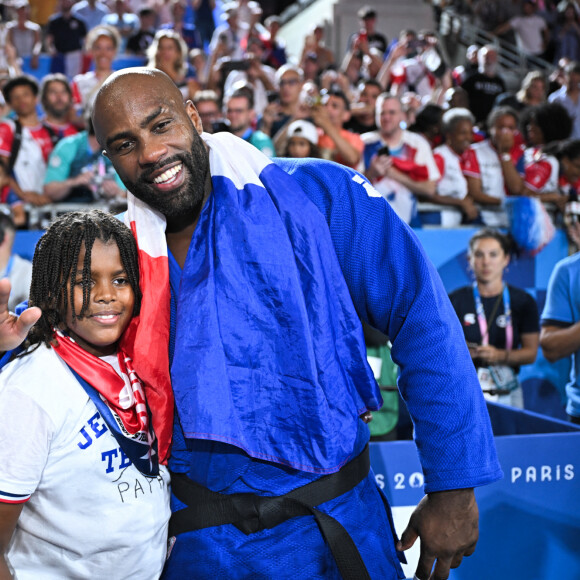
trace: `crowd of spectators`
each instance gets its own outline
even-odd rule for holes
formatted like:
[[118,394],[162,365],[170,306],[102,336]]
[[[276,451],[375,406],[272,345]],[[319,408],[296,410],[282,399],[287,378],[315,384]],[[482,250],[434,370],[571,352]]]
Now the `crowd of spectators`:
[[[10,206],[18,228],[28,226],[26,208],[64,202],[121,201],[125,191],[107,161],[100,157],[91,133],[90,110],[98,88],[116,68],[139,64],[163,70],[198,108],[205,132],[229,131],[252,143],[269,156],[306,155],[333,160],[363,172],[403,219],[417,228],[427,224],[448,227],[469,224],[508,227],[505,199],[515,196],[536,197],[551,204],[556,222],[566,212],[567,202],[576,200],[577,177],[569,168],[574,166],[569,139],[579,139],[580,64],[564,58],[551,80],[534,70],[523,79],[519,92],[507,93],[495,45],[469,46],[464,65],[452,69],[445,61],[434,31],[405,29],[395,39],[387,39],[375,10],[365,6],[358,10],[359,28],[348,37],[346,54],[335,54],[324,42],[325,27],[318,22],[306,34],[297,60],[289,59],[279,33],[281,22],[278,16],[264,17],[259,1],[241,0],[220,5],[218,22],[214,22],[215,0],[170,0],[163,2],[112,0],[108,2],[60,0],[56,11],[43,26],[31,21],[28,0],[13,0],[4,4],[6,22],[2,24],[0,78],[4,100],[0,128],[0,154],[7,176],[0,200]],[[544,18],[534,2],[523,2],[523,15],[494,23],[496,33],[521,32],[520,20]],[[463,7],[473,11],[488,29],[492,18],[477,1]],[[50,73],[36,81],[33,77],[41,58],[50,58]],[[552,37],[541,26],[544,41]]]
[[[264,19],[259,1],[240,0],[219,6],[219,22],[214,22],[215,0],[169,0],[162,2],[119,0],[59,0],[58,10],[43,27],[31,21],[28,0],[5,2],[5,23],[0,26],[0,82],[3,98],[0,125],[0,200],[10,211],[17,228],[32,226],[30,210],[57,204],[122,204],[127,193],[109,161],[100,153],[91,122],[91,110],[98,88],[118,67],[140,65],[163,70],[181,90],[184,100],[192,99],[206,132],[228,131],[247,141],[268,156],[319,157],[360,170],[403,220],[413,226],[457,227],[463,224],[509,229],[513,213],[508,210],[508,200],[532,198],[548,204],[553,222],[576,224],[569,232],[578,240],[576,212],[580,177],[580,56],[574,52],[572,39],[578,30],[576,4],[557,5],[558,18],[538,22],[555,7],[551,3],[511,2],[523,13],[499,16],[505,5],[494,1],[462,3],[462,10],[472,11],[484,27],[499,34],[513,34],[524,54],[545,56],[550,42],[557,44],[553,54],[559,63],[550,79],[535,70],[525,76],[518,91],[507,92],[495,45],[469,46],[464,64],[453,69],[446,62],[434,31],[405,29],[394,39],[387,39],[375,10],[365,6],[358,10],[359,28],[348,37],[346,54],[335,54],[324,42],[325,27],[318,22],[305,35],[298,59],[289,58],[279,33],[282,20],[273,14]],[[50,58],[50,72],[38,80],[34,79],[41,58]],[[529,360],[515,356],[510,364],[516,368]],[[530,38],[532,28],[538,36],[533,47]],[[434,5],[440,11],[446,4],[440,1]]]

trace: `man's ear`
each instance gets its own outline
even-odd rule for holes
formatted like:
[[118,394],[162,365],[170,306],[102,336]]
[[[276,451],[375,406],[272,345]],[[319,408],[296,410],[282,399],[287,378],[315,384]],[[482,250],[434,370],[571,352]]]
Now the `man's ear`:
[[196,108],[193,104],[191,100],[186,101],[186,111],[199,135],[203,132],[203,128],[201,120]]

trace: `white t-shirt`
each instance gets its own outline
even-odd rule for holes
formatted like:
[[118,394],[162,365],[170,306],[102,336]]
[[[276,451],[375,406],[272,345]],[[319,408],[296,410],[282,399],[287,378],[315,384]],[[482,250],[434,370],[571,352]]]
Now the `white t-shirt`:
[[[462,169],[459,156],[446,144],[436,147],[433,152],[436,159],[439,158],[440,164],[439,166],[442,177],[437,184],[437,193],[441,196],[446,196],[458,199],[464,199],[467,194],[467,182]],[[450,207],[441,210],[441,227],[456,227],[460,225],[462,220],[462,213],[456,208]]]
[[503,203],[506,197],[505,184],[500,160],[496,151],[488,139],[474,144],[470,148],[464,170],[465,175],[480,178],[482,192],[489,196],[501,199],[503,204],[497,207],[491,206],[487,207],[480,212],[484,224],[491,227],[507,227],[508,220]]
[[0,501],[19,502],[30,498],[24,505],[6,557],[9,566],[18,580],[79,578],[96,579],[157,579],[165,561],[169,515],[169,474],[162,465],[159,477],[147,477],[140,473],[123,453],[92,402],[72,373],[51,348],[40,346],[36,351],[7,365],[0,374]]
[[543,44],[543,32],[547,27],[546,21],[540,16],[536,14],[528,16],[519,16],[513,17],[510,21],[511,28],[514,30],[518,47],[523,52],[530,55],[540,55],[544,51]]

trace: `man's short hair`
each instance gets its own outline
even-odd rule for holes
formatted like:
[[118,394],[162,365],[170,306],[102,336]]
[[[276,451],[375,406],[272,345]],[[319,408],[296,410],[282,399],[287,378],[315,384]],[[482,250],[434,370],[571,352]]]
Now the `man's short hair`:
[[235,98],[242,98],[247,99],[248,107],[251,111],[254,107],[254,97],[253,90],[248,86],[243,86],[236,89],[231,93],[226,95],[224,99],[224,103],[226,106],[230,99]]
[[486,122],[486,126],[489,131],[495,124],[499,118],[507,115],[511,116],[515,119],[516,123],[519,123],[519,116],[515,109],[511,107],[507,106],[502,106],[493,108],[488,116]]
[[365,5],[358,10],[357,15],[360,20],[363,20],[372,18],[376,18],[377,15],[376,10],[367,5]]
[[213,102],[219,107],[219,97],[217,93],[213,90],[209,89],[201,90],[196,91],[193,97],[192,101],[194,105],[204,102]]
[[2,89],[2,93],[6,103],[10,105],[10,97],[13,90],[18,87],[23,86],[28,86],[32,91],[35,97],[38,96],[39,90],[39,86],[37,81],[32,77],[28,75],[21,75],[11,79],[6,83]]
[[323,89],[320,94],[323,99],[328,96],[334,96],[340,98],[344,102],[346,111],[350,111],[350,102],[348,98],[344,92],[338,87],[333,85],[327,89]]
[[383,89],[383,88],[381,84],[375,79],[372,79],[368,78],[370,79],[365,79],[360,81],[358,85],[359,90],[363,91],[362,90],[362,88],[364,88],[368,86],[372,86],[378,88],[382,93]]
[[302,68],[296,65],[290,63],[286,63],[279,68],[276,72],[275,77],[276,82],[279,83],[283,76],[289,71],[294,72],[299,76],[300,80],[304,80],[304,74]]

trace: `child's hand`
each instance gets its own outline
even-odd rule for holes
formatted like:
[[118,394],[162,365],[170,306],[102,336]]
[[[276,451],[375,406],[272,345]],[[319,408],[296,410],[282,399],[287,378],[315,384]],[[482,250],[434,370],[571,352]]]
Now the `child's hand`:
[[8,303],[11,287],[10,281],[5,278],[0,280],[0,350],[5,352],[18,347],[25,339],[30,329],[38,320],[42,314],[40,308],[36,307],[27,308],[19,317],[9,312],[8,307]]

